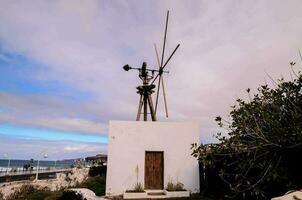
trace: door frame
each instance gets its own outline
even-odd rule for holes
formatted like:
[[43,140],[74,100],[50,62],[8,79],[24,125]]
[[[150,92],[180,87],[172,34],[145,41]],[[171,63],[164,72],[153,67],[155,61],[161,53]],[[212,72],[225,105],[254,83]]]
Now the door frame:
[[162,155],[162,175],[161,173],[162,179],[162,183],[161,188],[164,189],[164,159],[165,161],[164,156],[164,151],[145,151],[144,162],[144,187],[145,189],[146,174],[146,170],[145,172],[146,168],[146,154],[149,153],[161,153]]

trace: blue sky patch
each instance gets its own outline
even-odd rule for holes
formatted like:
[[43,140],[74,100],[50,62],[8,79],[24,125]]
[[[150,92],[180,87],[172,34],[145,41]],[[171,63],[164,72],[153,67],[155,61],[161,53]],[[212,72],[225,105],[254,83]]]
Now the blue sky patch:
[[0,135],[5,136],[22,139],[38,140],[59,141],[57,140],[64,141],[84,142],[87,143],[97,143],[106,144],[108,143],[108,139],[106,136],[102,136],[90,134],[84,134],[73,132],[69,132],[57,131],[41,129],[24,127],[20,127],[4,124],[0,124]]
[[0,46],[0,72],[1,76],[0,83],[0,91],[18,94],[25,95],[52,95],[61,96],[68,100],[75,101],[79,103],[91,100],[95,97],[91,92],[78,89],[62,82],[57,81],[53,80],[39,80],[35,78],[35,74],[39,73],[43,68],[47,70],[47,66],[38,63],[26,57],[16,53],[6,53]]

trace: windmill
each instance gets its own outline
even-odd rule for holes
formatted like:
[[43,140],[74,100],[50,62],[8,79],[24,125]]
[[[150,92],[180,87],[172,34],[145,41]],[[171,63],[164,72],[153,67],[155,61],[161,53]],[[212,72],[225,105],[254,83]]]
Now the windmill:
[[[168,23],[169,17],[169,11],[167,11],[164,38],[161,59],[159,58],[159,54],[156,46],[154,43],[155,52],[158,65],[158,69],[151,69],[147,68],[146,62],[143,62],[142,66],[139,68],[132,67],[127,64],[122,68],[126,71],[133,70],[139,70],[139,78],[142,80],[143,84],[137,87],[137,92],[140,96],[137,114],[136,121],[140,121],[142,113],[144,121],[148,121],[148,114],[152,115],[151,116],[152,121],[158,121],[156,116],[158,105],[160,88],[162,87],[164,100],[166,117],[168,117],[168,112],[166,95],[163,76],[162,75],[169,72],[164,70],[167,65],[179,47],[180,45],[179,43],[174,50],[164,63],[166,43]],[[158,80],[157,87],[155,107],[153,104],[152,95],[154,92],[154,90],[156,87],[154,83]],[[149,114],[148,112],[148,106],[149,107]]]

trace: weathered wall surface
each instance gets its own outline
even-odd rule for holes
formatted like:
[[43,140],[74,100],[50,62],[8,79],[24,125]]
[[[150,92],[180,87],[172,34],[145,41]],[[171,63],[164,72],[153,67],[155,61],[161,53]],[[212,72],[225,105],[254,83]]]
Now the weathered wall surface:
[[199,178],[198,163],[196,159],[192,157],[190,148],[192,143],[199,143],[199,128],[197,123],[187,122],[159,122],[115,121],[110,121],[109,130],[108,160],[107,171],[106,196],[122,194],[126,189],[133,189],[136,182],[136,174],[135,170],[137,166],[139,170],[138,177],[138,181],[144,184],[145,151],[164,151],[164,188],[169,181],[176,182],[178,181],[184,184],[185,188],[194,192],[199,192]]

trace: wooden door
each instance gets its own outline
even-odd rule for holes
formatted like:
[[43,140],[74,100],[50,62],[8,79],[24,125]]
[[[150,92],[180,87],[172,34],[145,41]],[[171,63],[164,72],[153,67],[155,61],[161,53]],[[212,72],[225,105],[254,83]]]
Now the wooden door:
[[163,167],[164,165],[163,160],[163,152],[146,152],[145,155],[145,189],[163,189],[163,173],[164,175]]

